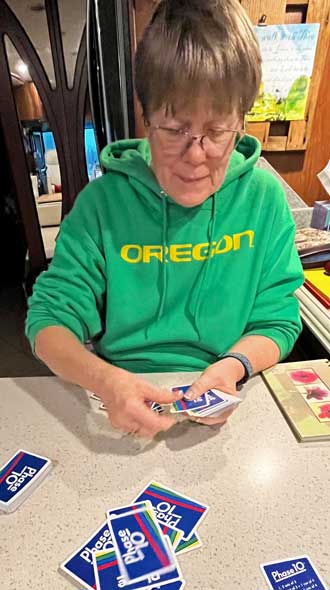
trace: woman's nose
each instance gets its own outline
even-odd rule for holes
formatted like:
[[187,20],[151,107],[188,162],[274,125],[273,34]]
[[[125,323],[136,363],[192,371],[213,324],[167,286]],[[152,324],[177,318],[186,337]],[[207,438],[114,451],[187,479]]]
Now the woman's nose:
[[206,154],[203,148],[201,138],[191,138],[183,154],[184,161],[191,163],[189,164],[197,165],[204,162],[206,159]]

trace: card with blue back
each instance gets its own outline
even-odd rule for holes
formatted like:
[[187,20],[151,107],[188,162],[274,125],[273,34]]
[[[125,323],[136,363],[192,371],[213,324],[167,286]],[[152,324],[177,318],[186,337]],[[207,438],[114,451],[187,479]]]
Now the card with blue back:
[[164,590],[174,590],[183,588],[182,574],[177,564],[173,571],[166,574],[158,574],[152,575],[145,579],[139,582],[134,582],[131,584],[127,584],[124,577],[120,574],[116,551],[105,551],[95,552],[93,556],[94,566],[94,572],[97,590],[118,590],[124,587],[131,588],[135,590],[155,590],[164,586]]
[[48,458],[20,449],[9,460],[0,470],[0,510],[7,512],[11,512],[17,508],[25,499],[29,494],[45,477],[52,466],[52,462]]
[[163,486],[156,482],[152,481],[147,486],[139,495],[135,501],[150,500],[152,504],[156,517],[161,526],[166,525],[170,528],[183,532],[183,539],[186,540],[190,539],[197,527],[205,516],[208,510],[208,506],[181,494],[170,488]]
[[[188,400],[183,398],[172,403],[171,406],[170,412],[173,413],[186,412],[190,410],[195,410],[199,409],[204,408],[209,405],[209,401],[206,396],[206,394],[203,394],[194,400]],[[181,386],[173,387],[172,390],[174,392],[180,392],[184,394],[184,396],[191,386],[187,385],[185,386]]]
[[79,583],[84,585],[91,590],[95,590],[95,579],[93,565],[93,555],[96,551],[105,550],[113,550],[113,545],[110,531],[106,520],[91,536],[87,541],[83,544],[69,557],[60,565],[60,569],[65,573],[69,575]]
[[315,567],[312,563],[309,557],[305,556],[265,563],[260,566],[265,577],[272,590],[282,590],[285,588],[297,590],[327,590],[325,583],[322,580]]
[[136,582],[146,579],[154,574],[160,573],[164,574],[175,569],[175,559],[174,555],[166,543],[166,538],[162,533],[156,519],[152,508],[140,507],[133,507],[131,511],[117,515],[111,515],[111,510],[108,520],[109,528],[111,532],[119,568],[121,574],[127,582]]

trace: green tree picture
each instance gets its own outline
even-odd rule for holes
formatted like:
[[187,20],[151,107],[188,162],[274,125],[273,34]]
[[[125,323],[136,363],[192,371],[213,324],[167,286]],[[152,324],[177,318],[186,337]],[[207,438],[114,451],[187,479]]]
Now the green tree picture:
[[248,114],[247,121],[272,121],[295,120],[303,120],[305,115],[305,111],[310,83],[310,78],[304,75],[297,78],[292,85],[287,96],[283,97],[269,93],[265,93],[263,82],[261,85],[258,97],[252,109]]

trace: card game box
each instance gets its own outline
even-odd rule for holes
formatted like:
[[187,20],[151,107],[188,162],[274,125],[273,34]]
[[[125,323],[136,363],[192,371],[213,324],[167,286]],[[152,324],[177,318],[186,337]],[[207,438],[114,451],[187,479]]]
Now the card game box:
[[0,470],[0,511],[9,513],[17,509],[24,501],[44,479],[52,467],[52,463],[49,458],[34,454],[20,448],[5,464]]
[[281,363],[261,373],[274,398],[296,436],[300,442],[307,442],[323,440],[330,440],[330,362],[326,359],[287,363]]

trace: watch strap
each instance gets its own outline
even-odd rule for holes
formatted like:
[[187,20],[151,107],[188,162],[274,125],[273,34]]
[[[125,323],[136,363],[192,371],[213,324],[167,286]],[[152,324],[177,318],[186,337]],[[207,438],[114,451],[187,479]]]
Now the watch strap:
[[229,352],[218,356],[220,360],[221,360],[225,358],[233,358],[239,360],[242,364],[244,368],[245,372],[243,378],[236,383],[236,388],[241,388],[243,384],[247,382],[249,378],[253,375],[253,369],[251,363],[248,358],[244,355],[240,353],[236,352]]

